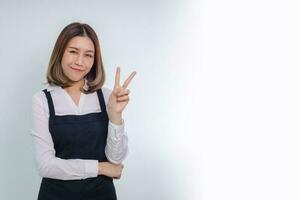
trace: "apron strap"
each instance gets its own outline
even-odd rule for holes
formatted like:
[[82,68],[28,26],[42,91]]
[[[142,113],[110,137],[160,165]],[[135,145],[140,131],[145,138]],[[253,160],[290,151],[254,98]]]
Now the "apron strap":
[[[45,93],[47,100],[49,109],[49,113],[51,117],[54,116],[55,116],[55,111],[53,102],[50,92],[47,91],[47,89],[44,89],[43,92]],[[102,89],[98,89],[100,90],[97,90],[97,93],[101,109],[101,112],[106,113],[107,113],[106,110],[106,106],[104,98],[102,91]]]
[[50,117],[54,117],[55,115],[54,105],[52,99],[51,95],[49,94],[51,93],[46,90],[48,89],[44,89],[43,92],[45,93],[47,100],[49,109],[49,113]]
[[102,89],[99,89],[98,91],[97,89],[97,93],[101,109],[101,112],[106,113],[106,106],[104,98],[102,91]]

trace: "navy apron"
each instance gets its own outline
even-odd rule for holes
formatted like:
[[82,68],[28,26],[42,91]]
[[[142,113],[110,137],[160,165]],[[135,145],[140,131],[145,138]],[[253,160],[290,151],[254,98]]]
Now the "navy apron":
[[[50,93],[46,89],[42,91],[45,93],[48,102],[49,112],[49,130],[53,140],[55,151],[55,156],[62,159],[93,159],[102,162],[108,161],[105,155],[105,149],[108,130],[108,122],[109,122],[104,99],[103,94],[101,89],[97,90],[97,94],[102,112],[94,113],[90,113],[83,115],[67,115],[59,116],[55,115],[54,105]],[[38,200],[116,200],[117,198],[115,189],[112,178],[103,175],[99,175],[96,177],[77,180],[62,180],[42,177],[42,180],[38,196]]]

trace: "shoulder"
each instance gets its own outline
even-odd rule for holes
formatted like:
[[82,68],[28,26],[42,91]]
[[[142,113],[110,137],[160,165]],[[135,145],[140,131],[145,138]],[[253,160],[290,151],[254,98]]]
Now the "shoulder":
[[45,98],[45,94],[43,90],[40,90],[36,92],[32,95],[32,102],[37,102],[35,103],[39,102],[43,102],[43,101],[46,97]]
[[48,105],[46,96],[44,92],[42,91],[44,90],[40,90],[36,92],[32,95],[31,104],[32,102],[32,111],[35,112],[35,111],[40,112],[48,112]]
[[43,90],[49,91],[50,92],[55,90],[60,86],[52,85],[51,85],[47,83],[44,88],[44,89],[39,90],[34,93],[32,97],[32,100],[39,101],[46,100],[46,96]]
[[104,99],[106,103],[107,104],[109,97],[112,91],[112,90],[106,87],[102,87],[101,89],[104,97]]
[[103,95],[108,95],[106,94],[110,95],[112,91],[110,88],[106,87],[102,87],[101,90],[102,88]]
[[32,101],[39,102],[47,102],[47,99],[45,94],[43,90],[45,90],[51,93],[51,95],[56,94],[57,94],[58,89],[59,91],[60,86],[54,85],[46,84],[45,88],[38,91],[34,93],[32,97]]

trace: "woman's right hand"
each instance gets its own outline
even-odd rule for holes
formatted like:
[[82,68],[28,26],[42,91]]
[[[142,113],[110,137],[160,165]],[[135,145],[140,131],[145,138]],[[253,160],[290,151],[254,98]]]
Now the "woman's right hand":
[[108,162],[99,162],[98,165],[98,174],[100,175],[104,175],[112,178],[119,179],[120,179],[124,165],[123,167],[123,164],[115,164]]

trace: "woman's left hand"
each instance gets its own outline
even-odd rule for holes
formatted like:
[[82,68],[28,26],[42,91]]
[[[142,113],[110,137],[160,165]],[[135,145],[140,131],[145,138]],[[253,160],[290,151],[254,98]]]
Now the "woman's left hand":
[[121,124],[122,122],[122,113],[129,101],[129,92],[130,92],[127,88],[129,84],[133,78],[135,76],[136,72],[132,72],[131,74],[126,80],[122,86],[120,84],[120,69],[121,68],[117,67],[115,78],[115,83],[114,88],[112,92],[109,97],[108,106],[108,114],[109,118],[113,123],[117,124]]

